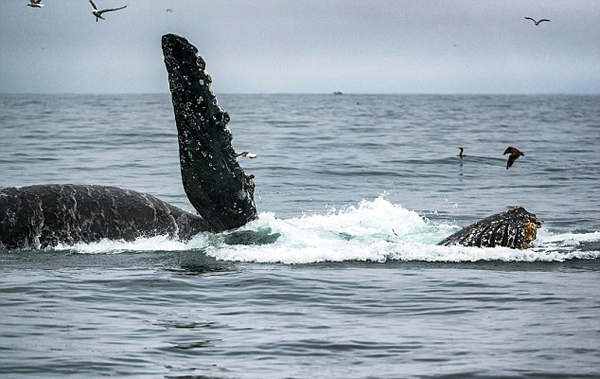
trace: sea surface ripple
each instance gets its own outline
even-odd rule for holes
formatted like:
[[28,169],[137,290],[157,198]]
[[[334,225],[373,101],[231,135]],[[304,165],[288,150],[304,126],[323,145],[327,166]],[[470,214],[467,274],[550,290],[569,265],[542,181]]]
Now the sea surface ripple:
[[[240,161],[245,171],[256,176],[256,202],[261,217],[238,230],[216,234],[200,233],[187,243],[162,236],[33,250],[0,250],[0,377],[5,378],[91,378],[96,377],[197,378],[600,378],[600,143],[600,96],[422,95],[227,95],[219,96],[220,104],[230,114],[235,149],[256,152],[258,159]],[[109,184],[149,193],[191,212],[180,178],[176,129],[169,95],[155,95],[0,95],[0,187],[50,183]],[[444,247],[435,244],[461,227],[513,205],[522,205],[544,222],[532,249]],[[507,171],[502,151],[512,145],[526,153]],[[468,156],[461,160],[456,156],[461,145]]]

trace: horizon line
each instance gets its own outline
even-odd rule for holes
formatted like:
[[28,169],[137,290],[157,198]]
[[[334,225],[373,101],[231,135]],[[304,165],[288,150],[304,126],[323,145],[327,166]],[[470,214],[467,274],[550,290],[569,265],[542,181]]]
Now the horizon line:
[[[428,96],[438,96],[442,95],[451,96],[539,96],[543,95],[552,96],[593,96],[600,95],[600,92],[533,92],[529,93],[509,92],[437,92],[352,92],[333,91],[329,92],[220,92],[218,96],[225,95],[316,95],[357,96],[367,96],[371,95],[378,96],[398,96],[402,95],[411,96],[423,95]],[[169,91],[161,92],[159,92],[0,92],[0,96],[30,95],[69,96],[82,95],[80,96],[91,95],[171,95]]]

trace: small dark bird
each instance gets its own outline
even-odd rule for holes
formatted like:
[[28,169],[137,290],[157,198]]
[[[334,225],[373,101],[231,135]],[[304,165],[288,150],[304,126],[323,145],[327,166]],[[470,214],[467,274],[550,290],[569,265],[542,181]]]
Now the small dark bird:
[[102,15],[103,13],[121,10],[127,7],[127,5],[123,6],[123,7],[107,9],[99,10],[98,9],[92,0],[89,0],[90,5],[91,3],[92,8],[92,12],[93,14],[96,18],[96,23],[100,19],[106,20],[105,19]]
[[170,8],[169,8],[164,11],[167,13],[171,13],[174,11]]
[[530,17],[523,17],[526,19],[530,20],[534,22],[535,26],[539,26],[539,24],[546,21],[547,22],[552,22],[548,19],[541,19],[538,21],[537,21],[534,19]]
[[461,159],[467,156],[466,154],[463,154],[464,148],[462,147],[457,147],[461,150],[460,151],[458,155],[459,158]]
[[508,170],[513,164],[520,156],[524,156],[524,153],[513,147],[509,147],[504,151],[503,155],[510,154],[510,155],[508,159],[506,169]]

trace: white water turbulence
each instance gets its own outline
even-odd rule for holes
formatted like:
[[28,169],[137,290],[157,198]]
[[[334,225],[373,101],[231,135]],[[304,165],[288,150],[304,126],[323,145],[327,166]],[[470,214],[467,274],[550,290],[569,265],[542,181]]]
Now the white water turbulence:
[[125,252],[147,252],[159,250],[162,251],[177,251],[188,250],[187,243],[172,239],[167,235],[144,238],[142,237],[130,242],[119,240],[112,240],[104,239],[98,242],[88,243],[83,242],[68,246],[60,244],[54,248],[50,247],[46,250],[71,250],[80,254],[117,254]]
[[104,240],[96,243],[80,243],[73,246],[58,245],[54,250],[70,250],[80,254],[116,254],[126,252],[172,251],[195,250],[221,261],[263,263],[306,264],[325,262],[386,262],[397,261],[444,262],[467,262],[490,261],[513,262],[561,262],[573,259],[600,259],[600,232],[578,233],[552,233],[543,227],[539,229],[533,248],[521,250],[502,247],[488,248],[458,246],[437,246],[437,242],[460,229],[459,225],[433,221],[387,200],[385,194],[372,201],[363,200],[358,205],[339,209],[332,208],[324,214],[304,215],[298,218],[280,219],[270,212],[261,213],[258,219],[234,231],[219,233],[200,233],[186,243],[163,236],[138,239],[132,242]]
[[332,209],[325,214],[305,215],[301,217],[284,220],[276,218],[272,213],[262,213],[257,220],[236,231],[213,236],[206,234],[198,235],[189,243],[189,247],[205,249],[206,254],[219,260],[243,262],[301,264],[324,262],[365,261],[377,262],[400,261],[449,262],[503,261],[508,262],[559,262],[571,259],[598,259],[600,255],[598,250],[583,251],[579,249],[584,243],[600,242],[600,233],[575,234],[569,233],[564,235],[538,231],[538,238],[533,249],[520,250],[501,247],[487,248],[456,246],[436,246],[437,242],[458,230],[460,226],[443,223],[436,223],[412,211],[390,202],[383,195],[372,201],[364,200],[355,207],[348,207],[340,210]]

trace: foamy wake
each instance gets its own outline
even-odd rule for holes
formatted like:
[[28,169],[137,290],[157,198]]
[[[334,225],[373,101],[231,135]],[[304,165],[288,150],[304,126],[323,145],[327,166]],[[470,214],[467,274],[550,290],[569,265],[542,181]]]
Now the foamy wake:
[[146,251],[177,251],[190,249],[187,243],[175,240],[166,236],[158,236],[147,238],[139,238],[134,241],[129,242],[116,240],[107,240],[107,239],[92,243],[79,243],[69,246],[59,244],[55,249],[58,250],[73,250],[78,253],[87,254],[116,254],[126,252],[137,251],[141,252]]
[[327,214],[311,215],[283,220],[270,213],[262,213],[258,219],[235,231],[219,234],[201,233],[185,244],[165,237],[142,238],[130,243],[114,241],[103,241],[92,244],[80,244],[70,248],[82,253],[117,253],[125,251],[155,251],[199,250],[218,260],[244,262],[300,264],[323,262],[366,261],[381,262],[394,261],[457,262],[496,261],[513,262],[560,262],[573,259],[600,259],[600,232],[552,234],[543,228],[539,230],[533,249],[519,250],[499,247],[495,248],[483,248],[456,246],[437,246],[436,243],[459,229],[460,226],[434,222],[400,206],[391,203],[383,196],[371,201],[363,201],[356,206],[338,210],[332,209]]

